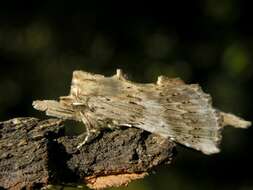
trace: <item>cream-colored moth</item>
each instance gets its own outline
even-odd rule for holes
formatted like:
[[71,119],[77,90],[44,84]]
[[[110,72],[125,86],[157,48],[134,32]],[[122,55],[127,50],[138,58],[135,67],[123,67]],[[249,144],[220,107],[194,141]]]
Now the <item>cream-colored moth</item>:
[[34,108],[46,112],[47,115],[65,119],[80,121],[86,125],[87,131],[87,135],[84,144],[88,138],[91,131],[98,131],[106,127],[112,128],[121,126],[136,127],[172,140],[188,147],[201,151],[206,154],[211,154],[219,152],[218,145],[221,139],[221,129],[226,125],[230,125],[241,128],[246,128],[252,124],[234,115],[222,112],[212,107],[211,99],[210,95],[204,93],[199,85],[195,84],[186,84],[181,80],[177,78],[170,78],[163,76],[159,76],[156,83],[146,83],[148,84],[135,83],[126,79],[119,68],[114,76],[107,77],[82,71],[74,71],[70,93],[68,96],[60,96],[59,101],[51,100],[33,101]]

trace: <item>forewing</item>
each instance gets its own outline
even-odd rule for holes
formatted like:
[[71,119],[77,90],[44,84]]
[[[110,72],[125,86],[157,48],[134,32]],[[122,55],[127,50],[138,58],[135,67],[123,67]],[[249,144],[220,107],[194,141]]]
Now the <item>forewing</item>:
[[151,93],[152,100],[147,96],[147,100],[143,102],[145,109],[144,117],[141,122],[137,127],[142,128],[148,131],[167,137],[169,137],[175,141],[186,146],[199,150],[206,154],[210,154],[219,152],[218,145],[221,139],[220,131],[222,122],[220,114],[212,107],[210,95],[204,93],[198,85],[188,85],[182,84],[180,85],[163,85],[156,89],[156,93]]
[[[181,79],[172,79],[162,76],[158,78],[157,84],[139,84],[113,77],[105,77],[101,75],[94,75],[80,71],[76,71],[73,75],[71,90],[71,95],[75,97],[76,93],[79,97],[85,97],[88,93],[90,97],[88,103],[88,105],[95,110],[89,116],[95,120],[113,121],[116,125],[131,125],[165,137],[169,137],[175,141],[186,146],[199,150],[206,154],[210,154],[219,152],[218,144],[221,138],[220,132],[221,126],[221,116],[212,106],[210,95],[204,93],[198,85],[186,85]],[[85,99],[81,98],[81,102]]]

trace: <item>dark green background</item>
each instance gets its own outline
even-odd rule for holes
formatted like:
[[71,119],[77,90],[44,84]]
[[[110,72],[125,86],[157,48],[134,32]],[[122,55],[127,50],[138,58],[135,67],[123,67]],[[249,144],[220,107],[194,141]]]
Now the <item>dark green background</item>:
[[[18,1],[1,2],[0,13],[0,120],[6,120],[13,117],[26,116],[46,117],[32,109],[31,102],[36,99],[55,99],[59,96],[68,94],[70,86],[72,71],[78,69],[112,76],[117,68],[121,68],[128,74],[130,79],[140,82],[155,82],[158,75],[163,74],[172,77],[180,77],[188,83],[199,83],[205,91],[212,94],[214,105],[224,111],[235,113],[251,121],[253,110],[252,106],[253,58],[253,34],[251,14],[252,8],[250,1],[228,0],[177,1],[172,3],[148,2],[128,4],[124,2],[93,1],[89,3],[84,1],[35,1],[31,4]],[[253,148],[253,129],[243,130],[226,128],[221,146],[222,150],[220,154],[209,156],[181,147],[178,148],[178,155],[173,164],[168,167],[159,168],[156,173],[125,188],[142,190],[163,189],[189,190],[194,189],[233,189],[248,190],[253,189]]]

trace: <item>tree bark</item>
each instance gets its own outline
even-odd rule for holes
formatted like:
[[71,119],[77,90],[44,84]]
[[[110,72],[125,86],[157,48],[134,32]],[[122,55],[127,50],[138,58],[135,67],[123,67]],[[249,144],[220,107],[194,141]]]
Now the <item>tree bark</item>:
[[84,140],[84,134],[71,136],[67,134],[65,129],[68,127],[62,120],[56,119],[41,120],[34,118],[17,118],[0,123],[0,189],[35,189],[45,187],[49,184],[64,184],[69,183],[73,184],[84,183],[91,188],[98,189],[126,184],[132,180],[142,178],[159,165],[164,164],[169,164],[175,155],[175,144],[169,140],[136,128],[122,128],[111,131],[107,130],[102,131],[99,135],[93,136],[91,140],[79,149],[77,149],[77,145]]

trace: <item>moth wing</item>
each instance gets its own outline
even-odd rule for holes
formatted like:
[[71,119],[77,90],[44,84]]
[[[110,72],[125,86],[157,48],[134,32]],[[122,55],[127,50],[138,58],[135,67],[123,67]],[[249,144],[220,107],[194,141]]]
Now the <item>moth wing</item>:
[[[101,75],[95,75],[80,71],[74,71],[73,76],[71,90],[71,95],[75,96],[75,94],[81,93],[87,93],[94,94],[94,98],[89,98],[89,104],[92,106],[99,106],[108,108],[106,110],[98,109],[99,115],[105,115],[109,118],[115,118],[121,124],[131,125],[165,137],[169,137],[175,141],[186,146],[199,150],[206,154],[210,154],[219,152],[218,145],[221,139],[220,131],[221,127],[221,117],[217,111],[212,107],[210,95],[204,93],[198,85],[186,85],[181,79],[171,79],[164,76],[159,77],[156,85],[150,85],[143,88],[144,92],[139,94],[130,94],[135,97],[139,96],[141,101],[134,100],[135,104],[131,104],[130,98],[126,97],[122,99],[119,95],[124,84],[115,78],[106,78]],[[132,89],[139,86],[132,83]],[[98,94],[103,95],[106,97],[97,97]],[[107,111],[109,110],[114,110],[114,112]],[[79,94],[79,98],[83,96]],[[112,86],[115,87],[112,91]],[[107,88],[110,93],[107,93]],[[109,99],[111,95],[113,98]]]
[[169,137],[178,143],[201,151],[206,154],[218,153],[219,151],[218,145],[221,139],[221,130],[222,126],[221,115],[212,107],[210,95],[204,93],[198,85],[186,85],[182,84],[180,85],[170,85],[164,86],[154,94],[152,96],[157,98],[144,100],[142,105],[146,108],[143,117],[137,126],[138,127],[165,137]]

